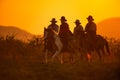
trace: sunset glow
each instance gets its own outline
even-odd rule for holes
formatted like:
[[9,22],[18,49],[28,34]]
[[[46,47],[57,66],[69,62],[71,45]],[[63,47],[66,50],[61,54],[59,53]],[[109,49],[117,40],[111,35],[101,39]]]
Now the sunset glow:
[[[11,26],[16,26],[20,28],[25,30],[34,34],[43,34],[43,28],[48,26],[51,23],[49,22],[53,17],[57,19],[58,23],[59,26],[60,22],[60,18],[61,16],[65,16],[68,21],[67,21],[70,26],[70,30],[71,28],[72,32],[75,25],[74,22],[76,19],[80,19],[81,22],[84,27],[87,22],[86,18],[90,15],[92,15],[94,18],[96,23],[98,23],[106,19],[114,17],[120,17],[120,10],[118,10],[120,6],[119,4],[120,2],[119,0],[0,0],[0,25]],[[118,29],[120,29],[119,27]]]

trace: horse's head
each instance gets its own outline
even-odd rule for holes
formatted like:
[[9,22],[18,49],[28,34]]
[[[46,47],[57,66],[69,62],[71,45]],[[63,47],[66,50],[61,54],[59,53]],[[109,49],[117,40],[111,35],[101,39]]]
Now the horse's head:
[[48,32],[46,28],[44,26],[44,39],[48,38],[47,37]]

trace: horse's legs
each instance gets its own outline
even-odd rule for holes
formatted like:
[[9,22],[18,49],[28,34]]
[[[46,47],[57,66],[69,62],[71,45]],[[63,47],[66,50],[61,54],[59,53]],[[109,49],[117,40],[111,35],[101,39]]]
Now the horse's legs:
[[105,38],[105,43],[106,49],[108,53],[109,57],[111,54],[108,43],[106,39]]
[[52,57],[51,62],[53,62],[55,57],[57,57],[57,54],[60,52],[56,51],[54,55]]
[[46,50],[45,53],[45,63],[48,63],[48,58],[47,60],[48,56],[47,53],[48,55],[48,50]]
[[63,55],[60,55],[60,63],[63,64]]
[[87,58],[88,62],[92,62],[92,57],[91,59],[92,55],[91,57],[91,52],[88,52],[87,54]]
[[56,51],[54,55],[52,56],[52,60],[53,59],[58,55],[59,51]]
[[99,58],[100,62],[102,60],[102,56],[100,52],[100,49],[95,50],[97,51]]
[[52,62],[56,56],[59,56],[57,55],[61,52],[61,48],[58,48],[58,52],[57,50],[54,55],[52,57]]
[[88,56],[85,54],[87,53],[86,50],[82,50],[80,55],[80,59],[83,60],[81,61],[88,60]]
[[70,58],[69,56],[70,63],[74,63],[74,56],[71,52],[70,54]]
[[[61,51],[63,46],[61,40],[60,42],[60,38],[56,37],[55,43],[58,49],[57,50],[53,56],[52,57],[52,62],[53,60]],[[61,59],[60,58],[60,60],[61,60]]]
[[103,61],[104,61],[104,57],[105,53],[104,48],[101,48],[102,53],[103,57]]

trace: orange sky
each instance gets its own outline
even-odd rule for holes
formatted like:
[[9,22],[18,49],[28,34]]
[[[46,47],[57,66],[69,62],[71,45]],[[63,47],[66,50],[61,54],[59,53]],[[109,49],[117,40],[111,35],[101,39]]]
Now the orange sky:
[[0,25],[11,26],[16,26],[20,28],[25,30],[34,34],[43,34],[43,27],[45,27],[49,25],[51,23],[49,22],[54,16],[57,20],[58,21],[58,25],[60,24],[60,20],[59,20],[61,16],[65,16],[68,21],[67,21],[70,26],[70,28],[72,31],[75,25],[73,22],[77,19],[80,19],[81,22],[84,27],[87,22],[86,17],[88,17],[88,15],[93,15],[94,18],[96,23],[98,23],[103,20],[106,19],[113,17],[120,17],[120,9],[119,11],[120,5],[119,6],[120,0],[0,0]]

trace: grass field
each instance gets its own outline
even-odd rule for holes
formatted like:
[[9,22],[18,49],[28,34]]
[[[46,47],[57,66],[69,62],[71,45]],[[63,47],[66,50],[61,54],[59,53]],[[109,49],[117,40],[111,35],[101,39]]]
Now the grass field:
[[44,64],[36,60],[32,61],[28,60],[22,60],[18,61],[10,60],[2,60],[0,63],[0,80],[120,80],[119,75],[120,77],[120,68],[119,63],[112,62],[110,63],[103,63],[99,62],[95,63],[96,62],[92,63],[82,62],[72,64],[66,63],[67,64],[52,63]]
[[[43,63],[43,56],[42,51],[43,53],[43,49],[40,45],[38,48],[38,46],[22,43],[21,41],[13,40],[1,40],[0,43],[0,80],[120,80],[120,55],[119,51],[120,51],[119,47],[119,43],[117,44],[111,44],[110,42],[111,50],[113,53],[114,51],[114,56],[113,54],[110,58],[106,57],[105,62],[102,62],[96,59],[91,63],[86,62],[88,61],[80,61],[73,63],[72,64],[68,62],[63,64],[60,64],[60,62],[55,62],[49,63],[47,64]],[[116,48],[117,47],[119,48]]]

